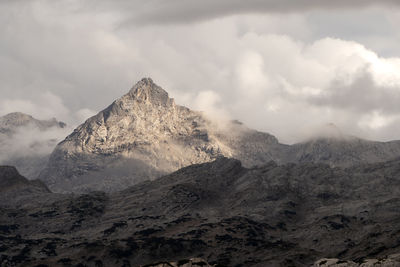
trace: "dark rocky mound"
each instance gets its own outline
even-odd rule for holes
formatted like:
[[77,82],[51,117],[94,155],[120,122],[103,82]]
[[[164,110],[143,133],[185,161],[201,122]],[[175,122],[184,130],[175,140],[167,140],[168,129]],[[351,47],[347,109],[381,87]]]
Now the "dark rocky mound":
[[12,166],[0,166],[0,194],[3,195],[10,192],[23,193],[29,192],[34,193],[50,193],[50,191],[47,187],[42,181],[38,180],[29,180],[24,177],[20,175],[16,168]]

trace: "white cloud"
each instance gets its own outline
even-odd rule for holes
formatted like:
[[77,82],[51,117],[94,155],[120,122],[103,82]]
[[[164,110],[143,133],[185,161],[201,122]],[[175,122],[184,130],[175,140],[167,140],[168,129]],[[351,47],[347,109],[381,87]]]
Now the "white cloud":
[[85,121],[89,118],[95,115],[96,113],[96,112],[90,109],[86,108],[78,110],[74,115],[76,121],[80,123],[81,122],[83,123]]
[[6,98],[0,99],[0,115],[5,115],[12,112],[22,112],[33,116],[40,119],[45,119],[56,118],[60,120],[68,119],[70,115],[68,108],[64,104],[61,98],[57,96],[50,92],[45,92],[37,96],[36,100],[26,99],[10,99]]
[[371,112],[362,116],[358,124],[362,128],[366,129],[367,130],[378,130],[382,128],[386,127],[396,121],[396,119],[399,119],[399,115],[395,116],[388,116],[383,115],[380,111],[375,110]]
[[220,97],[216,92],[212,91],[202,91],[197,94],[197,95],[194,100],[194,103],[193,108],[198,109],[196,110],[202,111],[207,115],[214,119],[221,120],[225,120],[230,118],[229,114],[228,114],[226,109],[221,108],[222,104],[222,101]]

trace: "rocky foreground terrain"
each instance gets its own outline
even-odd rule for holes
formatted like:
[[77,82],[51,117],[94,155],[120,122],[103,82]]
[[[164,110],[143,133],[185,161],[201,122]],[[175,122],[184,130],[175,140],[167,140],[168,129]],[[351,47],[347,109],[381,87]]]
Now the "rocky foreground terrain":
[[[189,166],[153,181],[145,181],[125,190],[109,194],[98,191],[83,195],[66,195],[50,193],[43,186],[41,190],[21,190],[18,198],[1,200],[0,225],[0,257],[3,266],[79,266],[140,266],[162,262],[177,262],[183,259],[202,258],[211,265],[224,266],[310,266],[317,263],[321,266],[353,266],[340,264],[348,263],[361,264],[368,259],[374,259],[378,262],[395,262],[395,255],[400,252],[400,177],[400,160],[354,166],[349,168],[333,168],[326,164],[310,163],[277,165],[274,161],[254,168],[246,168],[237,160],[221,157],[213,162]],[[10,180],[9,168],[0,168],[0,179],[7,189]],[[28,188],[37,186],[29,183]],[[394,265],[374,265],[379,266],[398,266]],[[22,179],[15,173],[16,179]]]
[[0,117],[0,164],[5,165],[12,165],[17,167],[21,173],[31,179],[36,178],[47,162],[51,152],[59,141],[59,137],[64,131],[66,124],[55,119],[45,120],[38,120],[29,115],[19,112],[14,112]]
[[221,156],[239,159],[247,167],[264,164],[272,159],[279,164],[294,162],[320,162],[335,166],[349,167],[360,164],[386,161],[400,156],[400,142],[374,142],[344,135],[326,136],[318,136],[308,141],[290,146],[281,143],[272,135],[250,129],[238,121],[215,122],[203,114],[175,104],[174,100],[160,87],[149,78],[143,78],[126,95],[115,101],[108,107],[86,121],[55,148],[46,167],[39,176],[55,192],[76,192],[81,193],[99,190],[109,192],[121,190],[142,181],[154,179],[189,165],[211,161]]

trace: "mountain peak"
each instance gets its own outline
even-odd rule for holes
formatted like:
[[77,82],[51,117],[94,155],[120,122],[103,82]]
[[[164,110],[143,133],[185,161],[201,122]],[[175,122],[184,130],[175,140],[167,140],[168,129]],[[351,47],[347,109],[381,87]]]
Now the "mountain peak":
[[[185,166],[212,161],[220,156],[233,157],[240,159],[246,167],[275,159],[270,155],[279,144],[275,137],[249,129],[238,123],[228,123],[223,127],[218,127],[200,113],[174,103],[173,99],[168,97],[168,93],[149,78],[144,78],[135,84],[128,93],[115,101],[105,109],[89,119],[57,146],[49,160],[47,167],[41,174],[41,178],[49,183],[51,188],[59,192],[65,191],[86,192],[85,190],[98,190],[115,191],[144,180],[157,178],[162,174],[169,173]],[[257,153],[252,152],[253,148],[257,148]]]
[[132,87],[129,93],[129,95],[140,101],[147,102],[154,104],[161,105],[165,105],[173,102],[173,99],[170,99],[168,94],[166,91],[156,84],[155,84],[151,78],[143,78]]
[[31,125],[36,127],[41,130],[45,130],[51,127],[64,128],[66,127],[66,124],[58,121],[54,118],[47,120],[39,120],[30,115],[20,112],[12,112],[0,117],[0,128],[3,132],[12,130],[17,128]]
[[26,122],[33,121],[34,119],[32,116],[21,112],[11,112],[13,113],[9,113],[3,116],[2,118],[7,121],[22,122]]

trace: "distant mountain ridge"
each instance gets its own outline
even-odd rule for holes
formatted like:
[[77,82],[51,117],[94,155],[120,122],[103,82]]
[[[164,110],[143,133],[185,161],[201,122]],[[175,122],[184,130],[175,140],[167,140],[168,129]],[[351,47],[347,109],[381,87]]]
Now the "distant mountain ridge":
[[12,165],[17,167],[22,174],[30,179],[36,178],[46,164],[51,151],[59,141],[59,135],[63,132],[67,130],[65,123],[58,121],[54,118],[47,120],[39,120],[27,114],[19,112],[14,112],[0,117],[0,164],[5,165]]
[[322,162],[334,166],[348,167],[359,164],[386,161],[400,156],[400,142],[374,142],[344,135],[333,125],[329,125],[328,134],[322,134],[306,142],[290,145],[281,144],[273,135],[250,129],[236,121],[228,121],[224,123],[216,123],[201,113],[176,104],[166,91],[156,84],[149,78],[145,78],[140,81],[125,95],[75,129],[70,135],[55,148],[46,167],[39,176],[54,190],[60,192],[87,192],[93,190],[117,191],[142,181],[155,178],[192,164],[208,162],[222,156],[239,159],[247,167],[263,164],[271,160],[279,164],[294,162]]
[[40,120],[36,119],[30,115],[20,112],[13,112],[0,117],[0,134],[11,134],[15,132],[18,128],[23,127],[30,126],[35,127],[43,131],[49,128],[54,127],[64,128],[66,125],[64,122],[60,122],[53,118],[49,120]]
[[400,157],[400,141],[381,142],[371,141],[353,137],[349,137],[344,139],[319,138],[302,143],[295,144],[290,147],[290,152],[284,162],[318,162],[325,163],[331,166],[344,167],[348,167],[360,164],[380,162],[398,158]]

